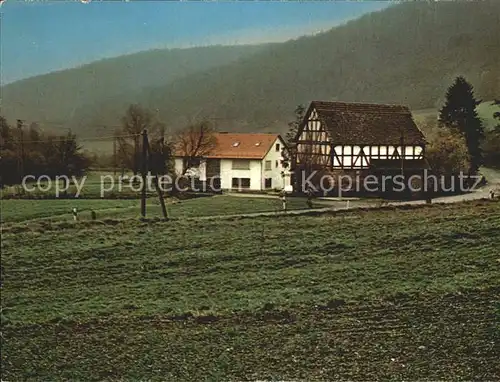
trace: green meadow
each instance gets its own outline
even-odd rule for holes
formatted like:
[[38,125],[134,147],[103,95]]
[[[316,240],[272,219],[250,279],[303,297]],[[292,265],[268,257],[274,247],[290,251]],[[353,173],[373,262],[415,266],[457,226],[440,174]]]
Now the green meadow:
[[[36,220],[4,223],[2,239],[2,367],[4,380],[255,380],[410,379],[497,380],[500,376],[497,347],[500,340],[499,321],[500,202],[478,201],[459,204],[365,210],[311,215],[153,221],[113,218],[95,221]],[[186,202],[204,203],[199,199]]]
[[[40,219],[48,221],[73,221],[72,208],[78,208],[78,219],[84,221],[91,220],[91,211],[95,211],[98,220],[107,219],[137,219],[141,218],[140,207],[140,200],[134,199],[9,199],[0,201],[2,209],[1,216],[3,222],[25,222]],[[224,195],[181,200],[168,198],[166,202],[168,214],[170,218],[205,217],[223,215],[231,215],[264,212],[282,212],[282,200],[278,197],[244,197]],[[162,218],[161,208],[157,198],[148,197],[146,207],[147,218]],[[292,210],[308,208],[305,198],[288,198],[287,209]],[[345,205],[345,202],[339,202],[338,205]],[[325,206],[315,203],[320,207]]]

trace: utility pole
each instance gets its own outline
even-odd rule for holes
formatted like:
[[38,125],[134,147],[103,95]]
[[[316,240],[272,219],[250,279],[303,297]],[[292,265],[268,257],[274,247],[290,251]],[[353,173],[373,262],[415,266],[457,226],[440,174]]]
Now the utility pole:
[[116,178],[117,159],[117,140],[116,133],[115,136],[113,138],[113,169],[114,177]]
[[147,167],[148,151],[147,153],[148,145],[148,140],[147,131],[145,128],[142,133],[143,142],[142,143],[142,172],[142,177],[141,208],[141,212],[142,218],[146,218],[146,199],[147,177],[147,171],[148,165]]
[[[166,208],[165,202],[163,197],[163,193],[161,188],[159,185],[157,164],[152,161],[149,163],[153,163],[152,170],[152,172],[154,176],[153,178],[153,182],[157,192],[160,204],[162,210],[163,218],[168,221],[168,212]],[[147,150],[150,158],[152,158],[152,155],[151,150],[149,145],[149,141],[147,141]],[[162,151],[161,156],[162,162],[164,159],[164,154]],[[163,137],[162,139],[162,145],[164,142]]]
[[165,139],[163,134],[160,140],[161,150],[161,170],[164,174],[166,172],[165,159]]
[[21,180],[24,176],[24,150],[23,129],[23,120],[19,119],[17,121],[17,127],[19,131],[19,142],[18,163],[18,174]]

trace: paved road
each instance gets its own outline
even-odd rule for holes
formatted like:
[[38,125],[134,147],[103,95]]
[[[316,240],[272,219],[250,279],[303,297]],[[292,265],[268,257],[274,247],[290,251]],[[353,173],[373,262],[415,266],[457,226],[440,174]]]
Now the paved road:
[[500,195],[500,171],[492,169],[482,169],[481,171],[488,181],[487,185],[477,190],[467,194],[444,197],[433,199],[433,202],[440,203],[452,203],[470,200],[475,200],[490,197],[490,191],[493,190],[497,196]]
[[[381,206],[380,202],[376,202],[349,200],[337,201],[331,200],[325,200],[329,205],[328,207],[298,210],[272,212],[265,212],[241,214],[198,217],[189,218],[198,220],[221,219],[229,219],[241,217],[256,217],[305,215],[313,213],[317,213],[337,211],[360,208],[378,208]],[[483,172],[488,180],[488,185],[470,193],[466,194],[436,198],[432,200],[432,204],[439,203],[454,203],[473,200],[485,199],[490,197],[490,191],[494,190],[497,196],[500,196],[500,171],[491,169],[484,169]],[[417,205],[422,205],[426,204],[426,200],[415,200],[413,201],[401,201],[389,202],[383,205],[392,206]],[[249,197],[249,194],[229,194],[236,196],[244,196]],[[276,198],[276,196],[260,195],[257,197],[267,197]],[[317,199],[314,203],[317,204]]]
[[[264,212],[240,214],[228,215],[224,215],[206,216],[185,218],[185,220],[201,220],[224,219],[228,219],[254,217],[289,216],[302,215],[307,215],[313,213],[321,213],[338,211],[353,210],[363,208],[373,209],[382,207],[381,203],[352,204],[348,205],[345,202],[343,207],[337,205],[338,206],[333,206],[318,208],[296,210],[269,212]],[[488,193],[476,193],[454,197],[446,197],[433,199],[432,203],[455,203],[470,200],[478,200],[488,198]],[[414,201],[390,202],[382,206],[425,205],[427,201],[417,200]]]

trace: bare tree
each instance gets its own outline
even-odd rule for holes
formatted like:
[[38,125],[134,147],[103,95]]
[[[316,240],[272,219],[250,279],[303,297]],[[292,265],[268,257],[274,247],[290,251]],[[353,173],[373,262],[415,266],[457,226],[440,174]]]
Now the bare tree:
[[[150,111],[137,104],[133,104],[128,107],[125,115],[122,118],[123,132],[132,137],[123,138],[119,141],[121,149],[121,154],[126,156],[131,155],[132,160],[125,160],[125,163],[130,163],[134,174],[138,173],[140,166],[140,160],[141,144],[140,135],[144,129],[151,129],[153,126],[153,119]],[[130,153],[128,148],[131,140],[133,147],[132,153]]]
[[178,152],[185,160],[184,172],[196,165],[200,158],[209,154],[215,149],[217,142],[215,135],[215,130],[211,124],[208,121],[204,120],[200,122],[188,125],[187,127],[179,131],[176,137],[176,147]]

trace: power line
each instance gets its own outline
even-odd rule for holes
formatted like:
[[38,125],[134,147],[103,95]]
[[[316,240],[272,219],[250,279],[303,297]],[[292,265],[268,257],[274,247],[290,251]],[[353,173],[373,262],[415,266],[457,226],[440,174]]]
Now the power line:
[[[76,125],[66,122],[46,121],[33,121],[29,124],[34,124],[42,126],[47,125],[66,127],[70,125],[74,127],[78,127]],[[122,128],[123,126],[124,125],[120,125],[100,124],[85,124],[82,126],[89,127],[96,127],[100,128],[107,127]]]
[[[140,136],[140,134],[131,134],[127,135],[121,135],[109,136],[99,137],[77,138],[78,143],[79,142],[84,141],[101,141],[122,138],[130,138]],[[42,138],[39,140],[25,140],[22,142],[27,143],[37,143],[58,142],[65,142],[68,140],[66,139],[47,139]]]
[[103,137],[99,136],[86,138],[80,138],[78,139],[82,141],[95,140],[102,140],[120,138],[125,138],[136,137],[141,135],[141,133],[139,133],[135,134],[120,135],[106,136]]
[[[30,124],[36,124],[41,126],[45,125],[49,125],[65,127],[72,126],[77,128],[78,124],[67,122],[48,121],[44,120],[45,121],[31,121]],[[105,127],[116,128],[123,128],[123,125],[105,124],[82,124],[82,126],[88,127],[107,128]],[[215,116],[211,117],[210,116],[206,116],[201,119],[211,120],[218,121],[216,120],[225,121],[233,121],[236,119],[233,117],[219,117]]]

